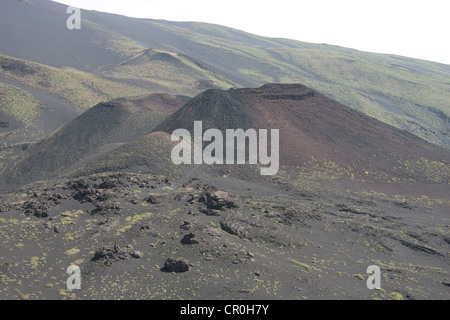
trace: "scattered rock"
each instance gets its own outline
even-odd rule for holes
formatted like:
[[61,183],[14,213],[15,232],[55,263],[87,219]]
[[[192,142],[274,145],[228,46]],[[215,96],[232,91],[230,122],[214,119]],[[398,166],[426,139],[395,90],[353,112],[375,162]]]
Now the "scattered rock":
[[102,234],[100,233],[105,233],[109,232],[114,229],[118,227],[120,223],[119,220],[111,218],[109,218],[105,221],[101,221],[98,225],[100,226],[96,234],[97,235]]
[[164,265],[164,270],[168,272],[182,273],[185,272],[189,271],[191,266],[189,262],[187,260],[181,259],[176,259],[172,257],[168,259],[167,259]]
[[194,202],[195,198],[195,196],[193,194],[189,193],[179,193],[181,194],[177,194],[174,198],[174,200],[182,202],[185,202],[190,203]]
[[198,178],[193,178],[188,182],[184,184],[183,183],[183,188],[187,189],[202,190],[204,187],[204,185],[202,181]]
[[222,210],[232,208],[236,208],[237,206],[228,193],[223,191],[217,190],[217,188],[213,186],[208,186],[204,191],[200,198],[200,202],[204,202],[209,210]]
[[69,181],[68,184],[69,188],[75,190],[83,189],[87,189],[91,186],[90,185],[85,179],[80,179],[73,181]]
[[24,209],[24,214],[29,215],[33,215],[39,218],[45,218],[49,216],[50,210],[50,206],[36,200],[33,200],[26,203],[25,202]]
[[118,179],[112,179],[104,178],[102,183],[97,186],[101,189],[112,189],[118,187],[120,187],[124,185],[124,183]]
[[94,202],[97,198],[99,196],[99,192],[96,190],[92,188],[87,188],[85,189],[79,189],[74,193],[73,198],[81,202]]
[[426,247],[419,245],[403,240],[399,240],[400,243],[405,246],[415,251],[417,251],[433,255],[436,255],[443,256],[441,253],[431,248]]
[[344,204],[340,204],[336,206],[338,207],[340,212],[345,212],[354,214],[359,215],[366,215],[369,213],[361,211],[350,208]]
[[182,244],[185,245],[194,245],[200,243],[196,240],[195,239],[195,235],[192,233],[185,235],[181,241]]
[[193,227],[191,222],[187,221],[186,220],[183,224],[183,225],[180,226],[180,229],[187,231],[191,230]]
[[96,208],[91,211],[91,214],[96,214],[98,213],[102,215],[105,215],[109,213],[118,214],[120,214],[123,210],[119,202],[115,201],[104,201],[106,202],[101,202],[96,205]]
[[228,216],[221,220],[220,225],[222,229],[226,232],[239,237],[242,238],[248,238],[250,237],[247,229],[245,224],[242,223],[242,219],[240,219],[240,217],[236,215],[228,215]]
[[222,237],[223,235],[223,233],[215,227],[209,226],[204,230],[209,236],[216,237]]
[[96,251],[94,256],[91,261],[104,261],[105,265],[109,266],[115,261],[125,260],[127,259],[127,255],[126,251],[123,250],[116,244],[113,249],[106,248],[104,247],[97,251]]
[[448,244],[450,244],[450,237],[445,237],[444,235],[444,241]]
[[159,204],[164,200],[166,196],[164,195],[151,195],[143,200],[147,202],[148,203],[155,204]]
[[139,259],[143,257],[143,256],[142,252],[138,251],[135,251],[131,253],[131,256],[136,259]]
[[415,208],[415,207],[411,205],[406,201],[394,201],[393,204],[399,207],[407,209],[411,209]]
[[267,218],[273,218],[278,216],[276,212],[272,211],[270,211],[266,210],[265,213]]

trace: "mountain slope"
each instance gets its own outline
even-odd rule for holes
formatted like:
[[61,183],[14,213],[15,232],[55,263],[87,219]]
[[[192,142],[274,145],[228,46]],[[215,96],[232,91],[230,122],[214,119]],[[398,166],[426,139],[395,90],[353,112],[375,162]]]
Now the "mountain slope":
[[116,80],[108,80],[90,73],[70,68],[57,68],[12,57],[0,55],[0,76],[9,80],[45,93],[51,94],[64,101],[68,102],[77,108],[79,112],[83,111],[102,101],[107,101],[123,97],[132,97],[152,93],[150,90],[136,87]]
[[[0,245],[3,253],[0,257],[1,274],[0,299],[63,300],[201,300],[208,299],[231,300],[305,300],[404,299],[411,300],[448,299],[448,201],[439,198],[390,196],[374,192],[341,190],[328,183],[318,190],[311,189],[307,180],[295,185],[283,183],[261,184],[229,178],[203,179],[176,181],[160,175],[111,173],[36,183],[22,188],[15,193],[1,194]],[[382,273],[382,290],[367,290],[367,266],[378,265]],[[81,290],[68,290],[66,269],[74,264],[81,269]],[[188,265],[180,274],[166,269],[169,257]],[[164,313],[179,316],[180,308],[170,308]]]
[[[129,135],[117,122],[133,118],[128,108],[148,106],[161,112],[175,112],[149,133],[123,144],[111,151],[99,152],[67,178],[48,175],[45,180],[22,186],[13,192],[0,195],[0,247],[5,254],[0,256],[1,280],[0,297],[7,299],[170,299],[263,299],[376,299],[393,300],[444,299],[448,297],[448,262],[449,153],[410,134],[392,127],[336,102],[303,85],[270,84],[260,88],[205,91],[180,108],[165,95],[152,96],[138,100],[122,100],[96,106],[80,117],[88,130],[77,130],[84,139],[93,132],[93,142],[113,136],[114,128],[121,128],[118,138]],[[194,120],[202,120],[205,127],[228,128],[232,127],[279,128],[282,169],[279,176],[255,181],[259,171],[247,164],[241,172],[234,166],[174,166],[169,155],[176,142],[172,142],[170,132],[176,128],[191,128]],[[82,290],[67,290],[66,278],[60,274],[73,263],[81,269]],[[382,290],[366,290],[367,266],[378,265],[382,273]],[[60,130],[68,132],[61,142],[77,141],[76,131],[67,131],[71,124]],[[175,260],[185,268],[172,269]],[[59,153],[49,149],[53,157]],[[414,167],[418,159],[423,165]]]
[[56,68],[7,56],[0,55],[0,85],[2,89],[0,93],[0,120],[3,124],[0,128],[0,134],[4,139],[2,140],[3,148],[35,142],[47,136],[85,110],[103,101],[108,101],[122,97],[146,96],[150,93],[162,92],[172,94],[193,96],[209,88],[228,88],[239,85],[232,81],[233,77],[220,72],[197,60],[168,52],[155,50],[144,50],[132,58],[97,75],[69,68]]
[[80,110],[75,106],[52,94],[20,83],[4,76],[0,75],[0,86],[2,89],[0,95],[0,121],[6,122],[4,127],[8,134],[3,136],[3,144],[7,146],[14,144],[20,144],[34,142],[39,140],[50,134],[61,126],[77,116]]
[[[410,182],[447,183],[450,177],[449,152],[439,148],[407,132],[402,131],[336,102],[319,93],[303,85],[273,84],[256,89],[207,90],[193,99],[155,128],[152,132],[166,132],[168,141],[173,131],[182,128],[187,129],[193,134],[194,121],[203,121],[203,130],[214,128],[221,130],[225,138],[225,129],[280,129],[280,159],[281,171],[296,175],[306,173],[321,175],[328,178],[343,178],[350,181],[391,182],[401,181]],[[114,159],[123,159],[120,153],[128,155],[131,149],[148,149],[151,154],[147,139],[145,148],[138,147],[139,141],[133,142],[133,147],[117,149],[113,155],[106,155],[102,158],[86,165],[82,172],[87,174],[107,171],[107,167],[126,171],[128,167],[122,160],[120,166]],[[157,174],[152,168],[143,166],[140,171]],[[165,150],[165,161],[170,161],[170,150]],[[219,172],[234,169],[218,165]],[[247,171],[259,174],[253,166],[247,166]],[[168,144],[167,148],[173,148],[173,144]]]
[[148,49],[140,52],[128,60],[123,62],[112,68],[101,73],[105,77],[113,79],[119,79],[135,86],[154,90],[152,91],[174,94],[195,95],[207,89],[214,88],[226,89],[240,86],[239,82],[240,80],[213,68],[205,63],[187,56],[156,49]]
[[180,108],[189,98],[184,96],[173,96],[162,94],[155,94],[142,98],[134,99],[120,99],[105,103],[98,104],[64,126],[49,137],[30,147],[21,158],[16,160],[6,173],[7,184],[10,188],[27,182],[45,179],[72,171],[85,162],[91,160],[105,152],[113,150],[122,144],[133,140],[145,134],[162,121],[172,112]]
[[[67,31],[65,6],[48,0],[1,0],[0,13],[0,299],[106,299],[167,300],[228,299],[233,300],[316,299],[449,299],[449,211],[450,151],[421,139],[448,146],[450,86],[450,66],[401,57],[366,53],[332,46],[309,44],[291,40],[266,38],[215,25],[137,19],[83,10],[82,30]],[[202,120],[204,129],[280,129],[280,169],[277,176],[261,176],[259,165],[174,165],[170,153],[178,142],[170,140],[173,130],[183,128],[193,131],[194,121]],[[382,276],[382,290],[367,290],[367,266],[379,265]],[[82,290],[68,290],[66,269],[73,264],[81,269]],[[170,307],[164,314],[180,315],[180,309]]]
[[85,71],[93,71],[105,65],[114,65],[119,63],[132,52],[143,48],[136,43],[130,42],[119,34],[111,31],[106,28],[89,21],[84,21],[82,32],[67,30],[66,21],[69,16],[66,12],[68,6],[50,1],[28,1],[6,0],[1,2],[0,18],[1,24],[0,33],[1,53],[7,55],[56,67],[70,67]]
[[[442,64],[391,55],[374,54],[334,46],[307,43],[285,39],[271,39],[216,25],[191,22],[175,22],[146,19],[138,19],[86,10],[82,11],[83,24],[81,30],[70,31],[65,27],[67,6],[47,0],[34,0],[24,1],[6,0],[1,2],[0,19],[0,53],[46,64],[57,67],[67,66],[86,71],[107,70],[133,57],[144,49],[153,48],[186,55],[202,61],[216,69],[233,77],[233,81],[247,88],[273,82],[290,83],[302,83],[342,103],[392,125],[410,132],[430,142],[447,146],[450,142],[450,112],[448,104],[450,97],[450,66]],[[15,30],[14,35],[6,30]]]

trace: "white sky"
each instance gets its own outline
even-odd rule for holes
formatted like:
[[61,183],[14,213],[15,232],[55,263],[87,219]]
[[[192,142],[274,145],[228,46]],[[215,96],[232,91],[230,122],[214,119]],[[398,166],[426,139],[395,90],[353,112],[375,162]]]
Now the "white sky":
[[103,0],[56,0],[58,2],[85,9],[114,13],[140,18],[163,19],[171,21],[193,21],[213,23],[231,27],[263,36],[288,38],[307,42],[332,44],[372,52],[395,54],[450,64],[450,0],[428,0],[424,1],[410,0],[277,0],[268,1],[264,0]]

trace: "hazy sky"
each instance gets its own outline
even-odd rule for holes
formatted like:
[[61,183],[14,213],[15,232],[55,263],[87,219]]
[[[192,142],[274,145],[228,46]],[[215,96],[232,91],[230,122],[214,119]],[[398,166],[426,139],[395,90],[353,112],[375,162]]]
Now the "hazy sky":
[[276,0],[269,1],[263,0],[144,0],[56,0],[58,2],[85,9],[122,14],[128,16],[143,18],[162,19],[174,21],[193,21],[214,23],[231,27],[263,36],[289,38],[307,42],[332,44],[366,51],[395,54],[450,64],[450,0],[428,0],[424,1],[410,0]]

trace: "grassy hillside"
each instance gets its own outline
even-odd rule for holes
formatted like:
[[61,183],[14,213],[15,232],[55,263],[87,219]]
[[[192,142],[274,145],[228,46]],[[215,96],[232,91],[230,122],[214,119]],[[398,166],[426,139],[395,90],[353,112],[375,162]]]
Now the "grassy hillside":
[[36,100],[31,94],[14,86],[6,84],[0,82],[0,175],[4,172],[7,163],[7,159],[11,159],[17,155],[18,150],[22,150],[22,146],[27,143],[35,142],[44,137],[44,131],[38,119],[42,105],[40,101]]
[[0,142],[1,140],[0,147],[3,148],[16,143],[30,142],[43,137],[43,132],[38,126],[37,118],[39,114],[40,101],[36,100],[32,95],[21,89],[11,85],[5,84],[0,82]]
[[2,55],[0,55],[0,74],[33,88],[39,89],[53,94],[64,100],[69,102],[81,110],[85,110],[102,101],[107,101],[121,97],[131,97],[151,93],[143,88],[139,88],[116,81],[107,80],[92,74],[69,68],[56,68],[47,66]]
[[382,121],[415,134],[431,142],[448,144],[450,140],[449,132],[450,118],[450,93],[449,70],[444,65],[392,56],[379,56],[374,54],[349,52],[343,51],[339,52],[312,50],[285,49],[272,51],[283,52],[299,66],[300,81],[322,92],[344,104],[351,106]]
[[193,96],[207,89],[214,88],[226,89],[240,85],[233,81],[229,77],[201,62],[186,56],[162,50],[154,49],[148,49],[140,52],[128,60],[101,74],[114,79],[121,79],[140,87],[151,88],[166,93],[188,95]]

